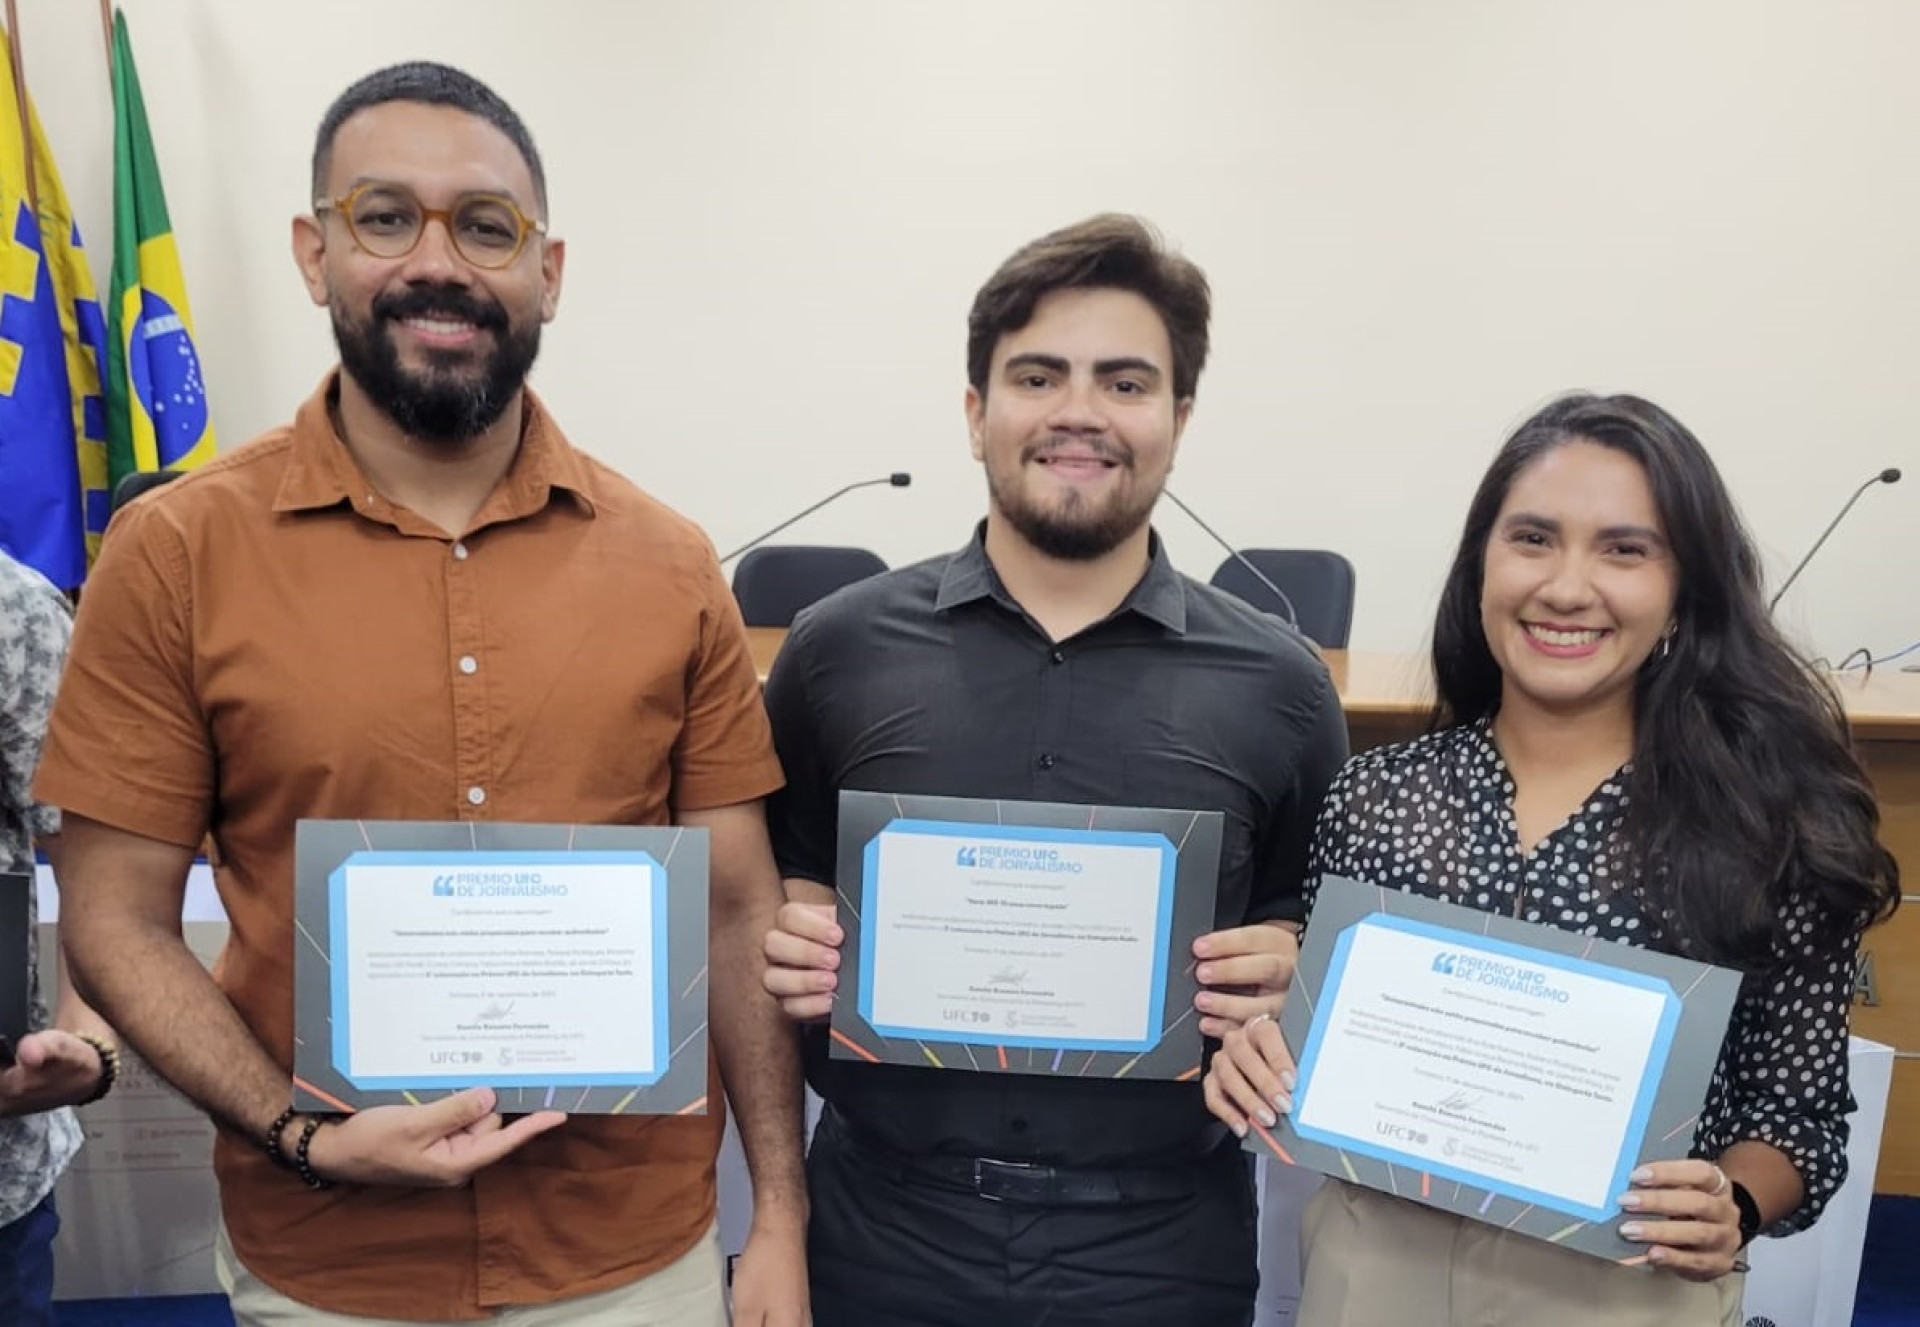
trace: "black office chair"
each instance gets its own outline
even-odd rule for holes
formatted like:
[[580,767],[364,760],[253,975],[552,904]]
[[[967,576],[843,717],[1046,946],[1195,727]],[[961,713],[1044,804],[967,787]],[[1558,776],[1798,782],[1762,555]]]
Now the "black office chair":
[[[1322,648],[1343,650],[1348,644],[1356,590],[1356,576],[1350,561],[1331,550],[1244,549],[1241,554],[1291,600],[1296,627]],[[1267,612],[1288,617],[1286,607],[1236,558],[1227,558],[1213,574],[1210,583]]]
[[164,485],[183,476],[187,471],[172,469],[162,469],[157,471],[135,471],[124,475],[113,491],[110,502],[110,511],[116,513],[123,507],[146,492]]
[[887,564],[873,552],[862,548],[794,545],[768,545],[751,550],[740,560],[731,586],[748,627],[788,627],[796,615],[803,609],[836,590],[887,570]]

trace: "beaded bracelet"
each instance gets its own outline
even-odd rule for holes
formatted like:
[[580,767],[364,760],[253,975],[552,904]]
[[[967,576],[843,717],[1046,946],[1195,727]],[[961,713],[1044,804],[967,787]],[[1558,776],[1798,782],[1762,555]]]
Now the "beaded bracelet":
[[331,1182],[318,1174],[310,1164],[309,1151],[312,1138],[323,1122],[318,1116],[310,1116],[306,1118],[296,1145],[294,1157],[296,1174],[309,1190],[320,1191],[331,1187]]
[[104,1039],[87,1033],[76,1033],[77,1038],[95,1049],[101,1063],[101,1074],[90,1093],[73,1104],[81,1106],[89,1105],[105,1097],[114,1087],[120,1074],[121,1058],[118,1048]]
[[267,1156],[277,1165],[285,1169],[295,1169],[283,1150],[281,1138],[282,1133],[298,1114],[297,1108],[289,1105],[273,1122],[268,1129],[263,1142],[263,1148]]

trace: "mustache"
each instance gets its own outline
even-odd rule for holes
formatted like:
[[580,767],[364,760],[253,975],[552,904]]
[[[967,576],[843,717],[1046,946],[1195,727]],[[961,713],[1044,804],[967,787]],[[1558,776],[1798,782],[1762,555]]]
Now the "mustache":
[[1070,436],[1056,436],[1028,443],[1022,448],[1021,461],[1029,462],[1048,457],[1060,452],[1070,450],[1090,454],[1099,460],[1130,469],[1135,465],[1131,449],[1106,438]]
[[371,308],[376,318],[395,321],[419,317],[436,317],[469,322],[480,328],[499,330],[508,326],[504,308],[489,299],[482,299],[469,290],[454,285],[414,285],[403,292],[380,295],[373,300]]

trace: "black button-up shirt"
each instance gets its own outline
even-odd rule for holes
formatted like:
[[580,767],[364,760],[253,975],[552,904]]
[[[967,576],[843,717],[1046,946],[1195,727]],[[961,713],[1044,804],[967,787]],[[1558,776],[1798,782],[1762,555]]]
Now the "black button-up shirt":
[[[1310,829],[1326,788],[1348,752],[1344,718],[1324,665],[1301,637],[1279,620],[1174,571],[1155,538],[1148,571],[1117,612],[1066,640],[1054,642],[1013,600],[992,568],[979,533],[965,550],[861,582],[799,615],[771,671],[765,694],[788,784],[770,803],[770,822],[781,873],[831,886],[835,878],[838,793],[844,790],[1218,810],[1225,820],[1215,925],[1299,918]],[[1225,1134],[1205,1109],[1199,1084],[964,1072],[829,1060],[823,1029],[814,1028],[806,1043],[809,1081],[862,1138],[900,1153],[974,1156],[1086,1167],[1172,1163],[1202,1155]]]

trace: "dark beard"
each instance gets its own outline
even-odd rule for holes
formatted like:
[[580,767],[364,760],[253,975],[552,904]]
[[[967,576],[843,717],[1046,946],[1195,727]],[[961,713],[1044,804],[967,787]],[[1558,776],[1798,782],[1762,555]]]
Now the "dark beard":
[[[352,321],[336,304],[331,306],[334,330],[343,369],[377,407],[408,435],[433,444],[450,445],[467,442],[494,424],[518,395],[538,354],[541,326],[537,317],[516,331],[499,305],[454,285],[414,286],[403,293],[375,298],[368,322]],[[440,316],[467,321],[496,334],[495,348],[476,369],[461,354],[429,355],[429,366],[423,373],[402,368],[392,330],[393,323],[416,316]]]
[[[1093,561],[1112,552],[1148,522],[1156,494],[1143,507],[1120,502],[1091,513],[1077,497],[1058,509],[1043,510],[1027,501],[1016,483],[1004,492],[988,476],[991,496],[1010,526],[1031,546],[1049,558],[1072,562]],[[1131,456],[1112,448],[1098,448],[1099,453],[1132,470]],[[1028,464],[1035,448],[1028,448],[1021,461]]]
[[1051,558],[1064,561],[1092,561],[1109,554],[1149,520],[1150,512],[1117,507],[1091,519],[1076,519],[1072,516],[1040,511],[1023,503],[1008,505],[1002,502],[1001,511],[1015,531],[1036,550]]

